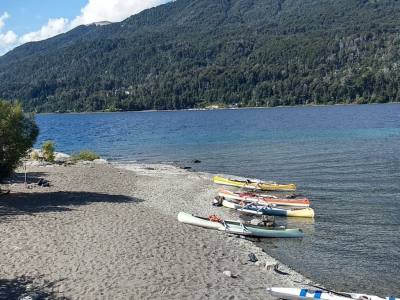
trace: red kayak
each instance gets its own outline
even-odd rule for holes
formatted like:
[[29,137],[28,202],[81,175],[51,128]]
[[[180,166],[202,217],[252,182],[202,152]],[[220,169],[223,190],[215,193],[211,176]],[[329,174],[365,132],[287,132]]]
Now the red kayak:
[[310,206],[310,202],[308,198],[301,198],[287,199],[264,195],[260,195],[255,193],[247,192],[237,192],[237,193],[226,190],[220,190],[218,195],[227,199],[241,200],[242,201],[268,205],[275,204],[273,205],[285,206],[308,207]]

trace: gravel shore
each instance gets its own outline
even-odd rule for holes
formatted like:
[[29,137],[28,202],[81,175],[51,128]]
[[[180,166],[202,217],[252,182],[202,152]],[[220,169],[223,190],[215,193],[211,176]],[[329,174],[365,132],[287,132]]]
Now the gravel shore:
[[[222,233],[179,223],[176,218],[179,210],[205,216],[215,214],[228,217],[229,212],[221,208],[212,207],[211,202],[219,187],[212,183],[209,174],[192,172],[168,165],[136,165],[82,164],[69,166],[28,167],[28,179],[32,184],[25,186],[21,172],[10,184],[2,187],[11,189],[11,194],[0,197],[0,264],[0,299],[11,299],[27,291],[42,293],[51,299],[270,299],[265,290],[268,286],[297,286],[294,281],[307,282],[301,275],[283,265],[278,269],[291,273],[285,276],[274,271],[273,267],[277,262],[249,241]],[[41,177],[50,182],[50,187],[42,187],[35,184]],[[248,261],[248,255],[252,251],[260,261],[254,263]],[[223,271],[230,271],[233,277],[226,276]]]

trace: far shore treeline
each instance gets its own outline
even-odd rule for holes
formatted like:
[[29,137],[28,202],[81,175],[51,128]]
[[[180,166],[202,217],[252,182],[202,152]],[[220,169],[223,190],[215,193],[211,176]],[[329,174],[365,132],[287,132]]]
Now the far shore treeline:
[[0,57],[0,97],[9,100],[19,99],[27,111],[48,112],[201,108],[212,105],[241,107],[316,104],[400,102],[400,1],[378,0],[229,0],[178,0],[162,6],[145,11],[122,22],[103,26],[81,26],[69,32],[44,41],[26,44]]

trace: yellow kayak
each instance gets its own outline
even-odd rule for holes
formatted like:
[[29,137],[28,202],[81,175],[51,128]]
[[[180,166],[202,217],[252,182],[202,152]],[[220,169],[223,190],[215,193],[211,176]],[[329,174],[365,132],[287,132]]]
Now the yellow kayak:
[[214,176],[213,181],[218,184],[233,186],[245,188],[250,189],[254,189],[268,191],[295,191],[296,189],[296,185],[294,184],[279,184],[275,182],[267,182],[257,181],[249,179],[245,180],[239,179],[234,179],[226,178],[219,176]]

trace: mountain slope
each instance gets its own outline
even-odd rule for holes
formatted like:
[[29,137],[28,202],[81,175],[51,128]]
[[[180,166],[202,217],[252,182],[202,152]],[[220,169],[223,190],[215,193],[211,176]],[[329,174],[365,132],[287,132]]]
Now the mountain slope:
[[23,45],[0,58],[0,98],[21,100],[27,109],[41,111],[92,111],[108,109],[136,110],[145,109],[171,109],[195,107],[211,103],[239,103],[243,105],[288,105],[314,103],[343,103],[387,102],[400,100],[400,76],[398,70],[400,62],[400,1],[387,0],[178,0],[131,17],[122,22],[103,26],[81,26],[69,32],[47,40]]

